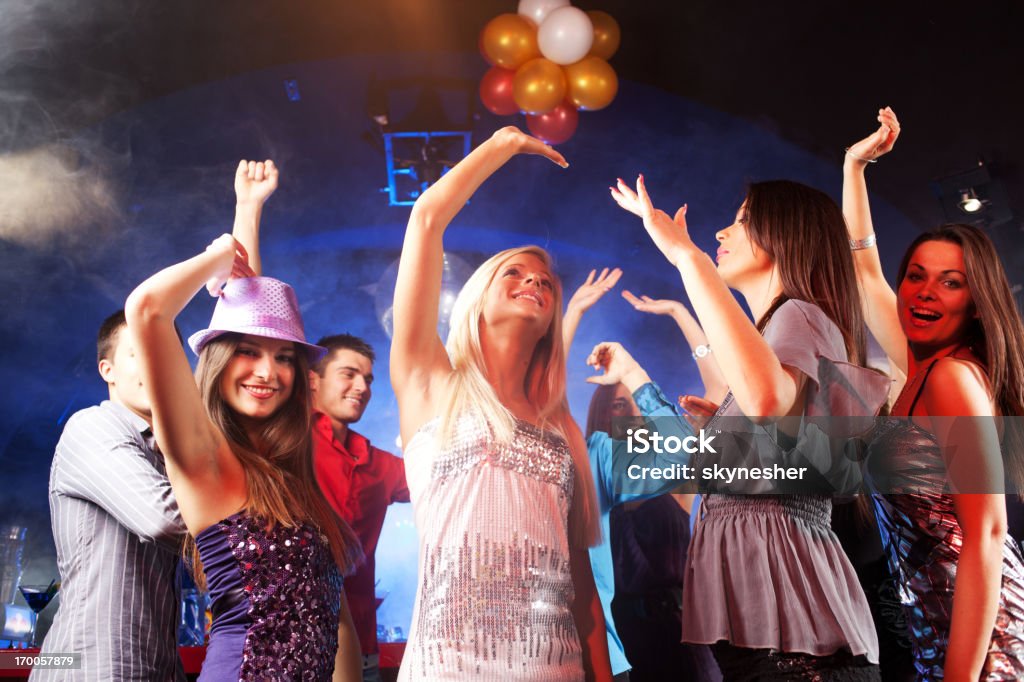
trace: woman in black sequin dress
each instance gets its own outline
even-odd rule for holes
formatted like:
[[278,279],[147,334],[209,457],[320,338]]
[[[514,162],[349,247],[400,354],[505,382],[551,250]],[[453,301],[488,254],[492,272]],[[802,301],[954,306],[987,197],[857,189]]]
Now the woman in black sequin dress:
[[897,293],[886,283],[874,243],[864,175],[865,165],[891,150],[900,128],[891,108],[879,111],[880,129],[849,149],[844,166],[844,207],[861,284],[867,324],[894,366],[907,373],[906,385],[891,409],[895,418],[880,428],[871,445],[867,471],[880,531],[893,570],[902,586],[902,598],[914,646],[915,667],[921,680],[1016,680],[1024,678],[1024,557],[1007,530],[1004,473],[1019,486],[1021,479],[1022,435],[1014,420],[992,417],[1024,415],[1024,329],[994,245],[983,232],[969,225],[946,225],[913,241],[899,269]]

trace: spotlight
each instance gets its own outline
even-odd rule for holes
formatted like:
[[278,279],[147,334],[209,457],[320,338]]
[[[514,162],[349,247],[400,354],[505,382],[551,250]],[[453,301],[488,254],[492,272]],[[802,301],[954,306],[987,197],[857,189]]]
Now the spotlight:
[[301,95],[297,79],[286,79],[284,82],[284,86],[287,99],[292,102],[296,102],[301,101]]
[[965,190],[961,190],[961,199],[958,204],[959,208],[966,213],[975,213],[983,209],[983,202],[977,197],[973,188],[969,188]]
[[972,168],[934,180],[931,185],[941,203],[946,222],[954,223],[967,223],[986,229],[990,229],[1009,223],[1014,219],[1006,190],[1000,178],[995,175],[991,166],[980,162]]

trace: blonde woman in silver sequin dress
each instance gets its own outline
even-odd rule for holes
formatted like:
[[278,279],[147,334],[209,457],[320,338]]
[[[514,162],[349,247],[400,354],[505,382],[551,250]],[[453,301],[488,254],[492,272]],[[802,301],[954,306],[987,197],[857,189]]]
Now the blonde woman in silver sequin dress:
[[536,153],[565,168],[565,158],[549,147],[512,127],[499,130],[419,197],[410,216],[395,289],[391,379],[398,400],[407,476],[419,538],[419,581],[411,630],[399,680],[611,680],[604,624],[586,549],[598,537],[595,495],[582,435],[568,412],[565,396],[565,362],[561,331],[562,293],[546,252],[536,246],[511,249],[489,259],[471,276],[454,305],[447,349],[437,334],[444,230],[478,187],[513,156]]

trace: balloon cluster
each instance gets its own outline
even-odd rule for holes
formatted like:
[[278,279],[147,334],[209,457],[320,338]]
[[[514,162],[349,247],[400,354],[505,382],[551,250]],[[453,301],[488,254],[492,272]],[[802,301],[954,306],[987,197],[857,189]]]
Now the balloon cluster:
[[480,82],[480,97],[487,109],[498,115],[526,114],[527,125],[532,134],[552,144],[563,143],[573,135],[578,124],[579,112],[599,110],[609,105],[617,93],[618,83],[616,73],[607,61],[619,47],[620,29],[614,18],[602,11],[584,11],[570,5],[569,0],[520,0],[517,14],[499,14],[485,26],[480,37],[480,52],[491,66]]

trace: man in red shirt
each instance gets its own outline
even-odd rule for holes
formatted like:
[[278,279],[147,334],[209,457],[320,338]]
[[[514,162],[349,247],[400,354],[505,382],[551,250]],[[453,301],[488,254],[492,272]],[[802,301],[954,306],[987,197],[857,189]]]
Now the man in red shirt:
[[370,399],[375,355],[371,346],[358,337],[342,334],[321,338],[316,344],[328,348],[328,353],[310,373],[310,382],[315,406],[313,431],[314,469],[321,490],[338,515],[348,522],[360,539],[366,558],[353,575],[345,579],[344,587],[363,655],[363,682],[380,681],[376,626],[375,579],[375,550],[388,507],[392,502],[410,502],[402,459],[371,445],[367,439],[348,427],[360,419]]

